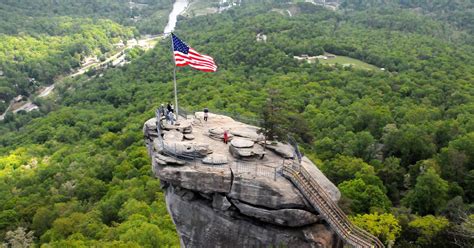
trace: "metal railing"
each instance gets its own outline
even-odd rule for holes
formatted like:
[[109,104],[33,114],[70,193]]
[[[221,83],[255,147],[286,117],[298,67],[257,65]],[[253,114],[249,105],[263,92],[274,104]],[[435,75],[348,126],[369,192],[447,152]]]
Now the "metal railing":
[[301,163],[302,157],[303,157],[298,147],[298,145],[296,141],[292,136],[288,135],[287,134],[288,142],[293,148],[294,153],[294,157],[298,159],[299,163]]
[[[278,176],[281,176],[279,172],[281,167],[279,166],[280,162],[276,162],[276,167],[274,162],[273,164],[272,162],[272,166],[265,164],[260,163],[257,161],[235,161],[231,166],[234,176],[238,176],[242,174],[249,174],[253,176],[257,176],[271,178],[274,180],[276,180]],[[284,164],[284,160],[283,160],[281,164]]]
[[[211,113],[228,116],[237,121],[250,125],[257,126],[261,126],[263,120],[256,118],[240,115],[239,113],[235,112],[230,112],[215,110],[209,113]],[[200,112],[201,111],[195,110],[189,110],[185,108],[181,107],[179,107],[179,115],[185,118],[190,115],[194,115],[196,112]]]
[[161,127],[161,117],[164,116],[164,112],[163,114],[160,108],[157,108],[155,112],[156,122],[156,127],[159,140],[160,138],[161,144],[164,148],[163,140],[163,137]]
[[299,151],[298,146],[295,140],[288,136],[289,143],[293,146],[296,160],[295,160],[289,165],[285,164],[282,168],[282,175],[286,177],[295,184],[295,185],[310,203],[323,217],[342,239],[351,246],[365,248],[383,248],[384,246],[382,242],[373,235],[362,229],[352,224],[345,214],[320,185],[301,163],[302,154]]
[[[181,107],[178,107],[178,112],[179,116],[184,117],[182,118],[187,119],[189,114],[189,113],[190,112],[185,109]],[[193,112],[192,114],[194,114]]]
[[[234,161],[220,164],[208,163],[207,164],[202,162],[203,158],[206,156],[198,152],[198,147],[193,145],[189,145],[189,152],[185,152],[182,150],[178,151],[177,142],[173,145],[166,145],[163,139],[163,131],[161,128],[161,121],[164,114],[158,107],[155,113],[157,121],[156,122],[156,127],[161,147],[161,153],[166,156],[170,157],[195,166],[196,166],[199,161],[199,166],[220,167],[228,167],[234,172],[235,176],[239,176],[243,174],[250,174],[253,176],[267,177],[276,180],[278,176],[281,176],[280,171],[281,166],[284,164],[285,160],[272,162],[262,163],[258,160],[248,161]],[[183,113],[183,117],[187,116],[189,112],[181,108],[178,113]]]
[[289,166],[285,166],[282,170],[282,174],[295,184],[300,191],[310,203],[323,217],[342,239],[350,245],[356,247],[360,247],[367,248],[371,247],[376,248],[382,248],[384,247],[383,243],[374,236],[366,231],[352,224],[345,214],[342,211],[331,199],[324,190],[307,171],[304,167],[300,167],[300,172]]

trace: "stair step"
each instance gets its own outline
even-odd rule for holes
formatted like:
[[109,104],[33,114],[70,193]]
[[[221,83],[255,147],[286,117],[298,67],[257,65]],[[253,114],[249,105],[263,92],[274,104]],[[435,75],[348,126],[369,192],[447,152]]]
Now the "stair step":
[[[282,171],[284,175],[288,176],[293,183],[298,186],[303,195],[307,198],[311,205],[317,209],[326,220],[334,229],[346,242],[355,247],[372,247],[383,248],[384,246],[376,237],[352,225],[342,211],[324,192],[318,183],[314,180],[310,180],[304,176],[309,174],[305,171],[301,172],[297,172],[293,169],[284,167]],[[304,167],[301,167],[304,171]]]

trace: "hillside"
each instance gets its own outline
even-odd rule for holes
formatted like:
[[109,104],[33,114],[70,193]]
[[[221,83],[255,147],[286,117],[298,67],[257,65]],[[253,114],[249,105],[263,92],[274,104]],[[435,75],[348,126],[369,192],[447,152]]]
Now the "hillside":
[[11,100],[20,95],[26,98],[45,85],[50,85],[58,78],[77,69],[90,58],[105,60],[108,54],[118,50],[117,45],[121,40],[126,41],[141,34],[154,34],[161,33],[164,27],[171,8],[171,1],[144,1],[136,3],[132,1],[84,1],[24,1],[3,1],[0,6],[0,114],[4,112],[10,104]]
[[54,29],[55,25],[48,20],[52,17],[61,17],[66,16],[74,18],[108,19],[125,26],[135,26],[142,34],[152,34],[161,33],[166,21],[167,16],[172,6],[172,1],[166,0],[137,0],[133,1],[125,0],[62,0],[58,1],[38,0],[33,2],[26,0],[8,0],[0,2],[0,33],[13,34],[17,34],[23,32],[36,34],[45,32],[50,34],[51,29]]
[[[348,8],[336,12],[308,3],[288,4],[262,0],[262,4],[243,4],[218,14],[179,18],[176,33],[196,50],[214,57],[220,67],[217,73],[203,73],[180,67],[177,72],[180,105],[190,110],[200,110],[206,106],[213,112],[226,112],[260,120],[269,108],[276,109],[273,115],[280,129],[295,136],[302,149],[341,191],[342,198],[339,204],[354,222],[374,234],[386,244],[394,242],[395,247],[471,247],[473,242],[474,160],[474,63],[474,49],[472,32],[459,28],[458,36],[451,36],[452,28],[457,24],[397,6],[373,6],[369,9]],[[134,59],[131,64],[103,72],[65,80],[58,87],[56,100],[44,100],[40,112],[21,113],[0,122],[0,191],[3,196],[0,200],[0,237],[9,242],[8,232],[25,228],[26,232],[33,231],[34,243],[54,247],[75,246],[179,246],[175,228],[166,211],[159,182],[151,176],[150,162],[143,144],[142,123],[153,116],[156,107],[173,99],[172,82],[173,75],[168,40],[163,40],[153,49]],[[307,55],[316,56],[325,52],[357,59],[385,70],[362,70],[337,64],[333,66],[294,60],[293,56]],[[266,42],[257,41],[257,34],[266,34]],[[291,17],[281,10],[295,9]]]

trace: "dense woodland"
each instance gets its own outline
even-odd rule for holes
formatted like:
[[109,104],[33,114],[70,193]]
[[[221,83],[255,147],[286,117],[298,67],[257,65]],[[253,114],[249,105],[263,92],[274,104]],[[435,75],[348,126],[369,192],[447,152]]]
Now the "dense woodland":
[[473,17],[474,13],[474,8],[472,0],[363,0],[365,1],[357,0],[346,0],[341,2],[344,9],[351,9],[362,10],[375,7],[380,9],[389,10],[408,10],[411,12],[423,14],[437,20],[451,24],[450,28],[457,30],[463,30],[468,32],[472,35],[474,32],[474,21]]
[[[23,32],[42,33],[44,28],[54,28],[54,22],[49,23],[47,19],[54,17],[58,17],[67,16],[75,18],[108,19],[125,26],[136,26],[143,34],[154,34],[161,33],[167,20],[167,16],[171,8],[173,0],[136,0],[132,1],[126,0],[58,0],[54,1],[48,0],[38,0],[34,1],[24,0],[3,0],[0,4],[0,29],[2,33],[15,34]],[[36,19],[39,18],[40,24]]]
[[[341,190],[343,197],[339,204],[355,223],[375,234],[385,243],[400,247],[472,247],[474,230],[474,63],[474,48],[471,28],[428,14],[445,9],[424,7],[424,12],[415,12],[404,5],[367,6],[363,8],[352,5],[335,12],[309,4],[290,5],[276,1],[262,1],[266,4],[245,4],[220,14],[180,19],[176,33],[196,50],[213,56],[219,65],[218,73],[204,73],[185,68],[178,69],[180,104],[191,111],[207,107],[212,111],[224,111],[258,119],[265,117],[270,104],[280,132],[288,132],[297,138],[301,148]],[[125,67],[107,70],[102,76],[90,74],[77,79],[68,79],[58,85],[57,99],[40,101],[40,112],[10,114],[0,126],[0,235],[9,245],[13,242],[35,243],[46,247],[85,246],[135,246],[156,247],[179,246],[178,238],[168,215],[158,181],[151,176],[150,164],[142,138],[142,123],[152,116],[157,105],[172,100],[172,65],[170,61],[169,40],[165,40]],[[293,55],[318,55],[324,52],[353,57],[387,70],[360,70],[340,65],[331,66],[295,61]],[[451,10],[462,15],[472,15],[472,2],[457,1],[467,6]],[[257,33],[267,34],[267,42],[256,42]],[[280,11],[291,7],[296,12],[291,18]]]
[[28,97],[36,91],[40,86],[52,84],[55,79],[72,71],[80,66],[85,57],[92,56],[103,58],[105,54],[115,49],[114,44],[141,34],[154,34],[161,33],[165,24],[172,2],[167,0],[134,1],[136,4],[130,7],[129,1],[101,0],[87,1],[83,0],[65,1],[16,1],[1,1],[0,6],[0,72],[0,113],[4,112],[12,99],[18,95]]

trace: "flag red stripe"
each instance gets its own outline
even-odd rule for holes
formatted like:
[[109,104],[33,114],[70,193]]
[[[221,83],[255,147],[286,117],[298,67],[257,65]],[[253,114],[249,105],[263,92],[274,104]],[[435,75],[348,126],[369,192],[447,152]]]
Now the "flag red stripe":
[[194,49],[190,48],[187,55],[178,51],[174,51],[175,62],[176,66],[182,67],[188,65],[198,70],[206,72],[214,72],[217,70],[217,66],[215,63],[213,58],[209,56],[200,54],[196,51]]
[[211,66],[215,67],[216,65],[214,63],[204,62],[193,60],[189,60],[189,62],[193,64],[197,64]]
[[209,62],[213,64],[215,64],[214,60],[204,59],[201,58],[203,57],[198,57],[193,55],[189,55],[183,54],[179,52],[175,52],[175,56],[180,57],[186,58],[190,58],[201,61],[205,62]]
[[190,64],[188,65],[194,68],[199,69],[210,70],[215,71],[218,69],[214,67],[211,67],[201,66],[195,65]]
[[187,60],[193,60],[198,62],[207,63],[215,65],[214,61],[204,60],[202,60],[198,58],[196,58],[192,56],[188,56],[179,54],[175,54],[175,58],[177,59],[181,58]]
[[217,69],[217,67],[213,66],[209,66],[197,64],[190,63],[187,61],[181,61],[175,65],[180,67],[188,65],[194,68],[205,71],[205,70],[210,71],[216,71]]
[[184,58],[177,58],[179,57],[175,58],[176,62],[176,64],[182,64],[184,63],[198,65],[206,66],[214,68],[218,68],[217,67],[215,64],[206,62],[201,62]]
[[213,60],[213,58],[209,56],[201,54],[194,50],[195,49],[190,48],[188,53],[194,55],[202,57],[206,59]]
[[175,61],[176,65],[181,65],[181,66],[185,65],[189,65],[194,67],[197,68],[206,68],[210,69],[214,71],[217,69],[217,66],[213,63],[205,61],[199,61],[194,59],[190,59],[185,56],[180,55],[182,54],[177,54],[177,56],[175,56]]
[[212,60],[203,59],[200,57],[196,57],[192,55],[189,56],[189,57],[196,60],[204,62],[214,63],[214,61]]

